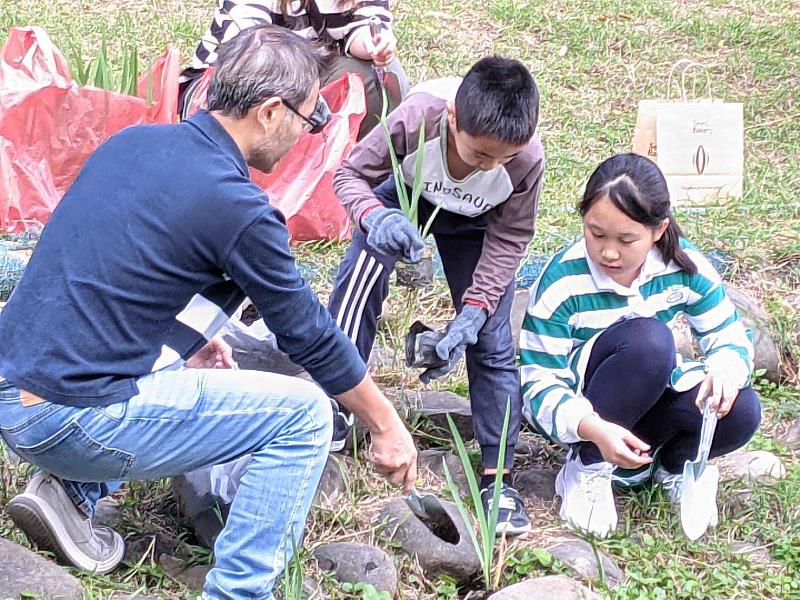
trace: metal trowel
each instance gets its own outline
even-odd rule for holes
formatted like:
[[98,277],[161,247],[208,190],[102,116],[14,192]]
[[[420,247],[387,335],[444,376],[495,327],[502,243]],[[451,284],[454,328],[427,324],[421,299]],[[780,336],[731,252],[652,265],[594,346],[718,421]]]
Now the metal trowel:
[[444,541],[453,544],[458,544],[461,538],[456,525],[439,498],[432,494],[420,495],[416,488],[404,498],[407,505],[413,514],[422,521],[432,533]]
[[[403,96],[400,84],[397,75],[393,72],[389,71],[384,67],[378,67],[373,65],[375,74],[381,88],[385,93],[388,106],[387,112],[394,110],[402,101]],[[381,20],[376,16],[372,16],[369,20],[370,33],[373,40],[380,35],[383,25]]]
[[684,465],[680,504],[680,515],[682,528],[687,537],[691,540],[697,540],[705,533],[709,526],[715,526],[718,521],[716,498],[719,479],[719,469],[714,465],[708,465],[708,458],[718,418],[716,411],[712,411],[708,400],[704,407],[698,454],[694,461],[686,461]]

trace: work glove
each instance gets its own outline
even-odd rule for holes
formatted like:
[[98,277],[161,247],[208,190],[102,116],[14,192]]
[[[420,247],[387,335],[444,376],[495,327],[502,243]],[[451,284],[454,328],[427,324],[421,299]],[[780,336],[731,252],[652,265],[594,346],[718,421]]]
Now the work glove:
[[436,344],[436,354],[443,360],[447,360],[447,364],[440,367],[427,369],[420,375],[420,379],[423,383],[427,383],[451,372],[455,367],[463,355],[467,347],[477,342],[479,332],[484,325],[488,317],[486,310],[482,307],[473,305],[465,305],[459,315],[448,325],[446,335]]
[[420,261],[424,247],[424,242],[418,230],[405,216],[400,210],[379,207],[372,210],[361,219],[362,228],[367,232],[367,245],[378,252],[390,256],[398,256],[404,263],[416,263]]

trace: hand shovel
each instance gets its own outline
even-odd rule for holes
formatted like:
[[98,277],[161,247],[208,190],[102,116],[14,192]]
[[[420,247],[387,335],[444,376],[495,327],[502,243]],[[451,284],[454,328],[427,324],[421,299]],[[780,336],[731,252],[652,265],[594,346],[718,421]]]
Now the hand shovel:
[[457,527],[439,498],[432,494],[421,495],[414,488],[409,495],[404,498],[407,505],[413,514],[420,519],[433,534],[446,542],[453,544],[458,544],[460,537]]
[[717,524],[718,516],[716,502],[716,497],[719,478],[719,470],[715,465],[708,466],[708,457],[717,422],[717,414],[710,409],[710,403],[706,402],[704,410],[697,458],[693,461],[686,461],[684,467],[680,503],[680,514],[683,531],[690,540],[697,540],[705,533],[708,527]]
[[[389,71],[384,67],[375,66],[373,62],[373,67],[378,81],[382,91],[385,95],[388,106],[386,112],[390,112],[402,102],[402,93],[399,81],[396,74]],[[369,19],[370,34],[373,40],[380,35],[383,26],[381,21],[378,17],[374,16]]]

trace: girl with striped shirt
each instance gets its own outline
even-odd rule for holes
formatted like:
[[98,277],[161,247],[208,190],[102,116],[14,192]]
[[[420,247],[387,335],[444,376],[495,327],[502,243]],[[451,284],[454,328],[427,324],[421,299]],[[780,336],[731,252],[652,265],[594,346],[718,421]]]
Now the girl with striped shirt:
[[[583,238],[553,256],[533,287],[521,336],[521,379],[525,416],[543,435],[570,448],[566,462],[557,477],[556,490],[562,501],[560,516],[572,526],[602,536],[613,531],[618,521],[612,493],[612,480],[629,486],[654,477],[673,502],[679,502],[683,463],[696,457],[702,420],[701,410],[707,401],[719,417],[710,457],[724,455],[746,444],[760,423],[760,401],[750,385],[753,350],[747,331],[726,293],[717,272],[703,255],[685,239],[671,212],[666,181],[657,166],[645,157],[622,153],[603,162],[590,177],[578,212],[583,216]],[[677,353],[670,326],[680,314],[687,318],[706,358],[701,362],[686,361]],[[716,484],[699,507],[716,515]],[[716,481],[720,475],[715,466],[709,466]]]
[[[382,106],[382,94],[373,66],[384,67],[396,75],[403,93],[409,88],[406,75],[397,58],[397,41],[391,27],[393,19],[386,0],[219,0],[211,25],[202,37],[188,67],[181,75],[181,97],[179,101],[179,111],[184,119],[188,115],[195,86],[205,70],[216,62],[218,46],[232,38],[240,31],[255,25],[272,24],[289,29],[306,39],[318,41],[328,47],[331,52],[323,73],[322,86],[334,81],[346,73],[357,73],[365,84],[367,107],[367,114],[362,122],[359,139],[377,124]],[[375,39],[370,34],[369,17],[377,17],[381,22],[383,29]]]

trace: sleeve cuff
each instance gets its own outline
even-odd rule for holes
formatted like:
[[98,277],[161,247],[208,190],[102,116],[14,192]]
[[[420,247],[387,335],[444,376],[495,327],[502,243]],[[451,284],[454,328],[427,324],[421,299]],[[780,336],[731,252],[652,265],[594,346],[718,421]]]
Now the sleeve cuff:
[[563,404],[558,410],[556,425],[559,432],[559,440],[566,443],[573,443],[585,440],[579,436],[577,430],[584,417],[595,414],[595,410],[589,400],[581,396],[576,396]]

